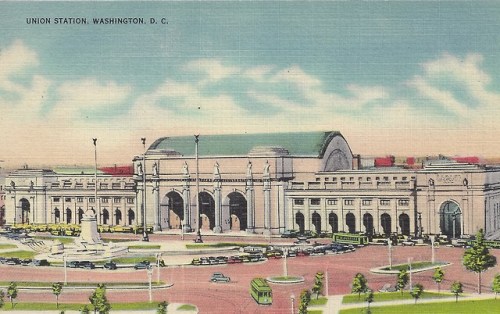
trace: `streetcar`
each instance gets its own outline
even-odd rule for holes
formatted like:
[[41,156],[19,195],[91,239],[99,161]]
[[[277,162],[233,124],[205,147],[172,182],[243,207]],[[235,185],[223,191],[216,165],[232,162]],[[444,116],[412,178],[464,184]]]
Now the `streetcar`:
[[255,278],[251,281],[250,288],[250,293],[253,298],[258,304],[265,305],[271,305],[272,303],[272,290],[270,286],[268,284],[265,279],[261,278]]
[[336,243],[355,245],[360,246],[367,245],[369,241],[367,236],[362,234],[341,233],[334,233],[333,236],[333,242],[338,242]]

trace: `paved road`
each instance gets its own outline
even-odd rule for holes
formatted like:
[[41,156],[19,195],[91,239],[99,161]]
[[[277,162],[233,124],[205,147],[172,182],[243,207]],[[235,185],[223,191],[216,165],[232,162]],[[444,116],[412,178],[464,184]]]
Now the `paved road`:
[[[181,303],[189,303],[197,305],[201,313],[290,313],[291,305],[290,295],[295,295],[295,310],[298,305],[298,297],[303,289],[311,288],[314,275],[317,271],[328,272],[328,293],[334,295],[350,293],[350,284],[355,274],[360,272],[365,275],[371,288],[377,290],[387,283],[395,284],[395,275],[375,274],[368,272],[371,268],[388,264],[388,248],[383,246],[369,246],[348,254],[288,258],[288,274],[305,276],[305,283],[293,285],[273,285],[274,303],[270,306],[259,306],[251,298],[248,291],[251,279],[258,276],[264,277],[283,274],[284,259],[272,259],[266,262],[212,266],[171,266],[161,269],[161,280],[173,284],[172,288],[153,290],[153,300]],[[473,292],[476,287],[477,279],[476,274],[465,271],[461,263],[463,249],[442,247],[436,250],[436,260],[451,262],[450,266],[444,268],[445,274],[442,290],[448,290],[453,280],[459,280],[464,283],[465,292]],[[131,269],[113,271],[97,270],[79,270],[69,269],[68,274],[68,281],[91,282],[131,282],[142,283],[147,281],[147,273],[144,269],[136,271]],[[0,265],[0,281],[42,281],[55,282],[64,280],[64,272],[62,268],[40,268]],[[410,256],[414,261],[431,259],[431,247],[393,247],[393,264],[405,263]],[[136,301],[147,301],[149,297],[148,290],[108,290],[108,297],[111,302]],[[91,290],[78,291],[64,289],[59,302],[87,302]],[[19,301],[27,300],[45,302],[55,299],[50,291],[41,292],[37,291],[29,292],[22,290],[18,297]],[[426,271],[412,275],[413,283],[420,282],[428,289],[435,289],[436,285],[431,281],[432,271]],[[213,272],[222,272],[233,280],[229,283],[210,283],[209,278]],[[492,278],[499,271],[498,267],[483,274],[483,288],[486,292],[491,285]],[[173,238],[159,236],[151,239],[168,244]],[[500,249],[493,252],[500,261]],[[235,239],[224,239],[227,243]],[[193,243],[186,239],[185,243]],[[152,280],[157,279],[155,273]],[[248,240],[244,237],[240,240]]]

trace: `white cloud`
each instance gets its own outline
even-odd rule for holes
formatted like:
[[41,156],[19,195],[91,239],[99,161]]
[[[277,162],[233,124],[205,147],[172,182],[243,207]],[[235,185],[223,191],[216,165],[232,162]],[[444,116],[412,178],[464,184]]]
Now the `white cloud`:
[[18,74],[28,69],[37,66],[39,62],[36,52],[27,47],[22,41],[16,40],[8,47],[6,49],[0,50],[0,89],[4,89],[6,91],[20,94],[28,90],[22,84],[11,82],[11,75]]
[[221,61],[216,59],[199,59],[187,63],[184,69],[189,71],[198,72],[202,73],[206,75],[205,79],[199,82],[200,85],[204,85],[208,83],[214,83],[232,76],[238,74],[240,71],[240,69],[236,67],[232,67],[223,65]]

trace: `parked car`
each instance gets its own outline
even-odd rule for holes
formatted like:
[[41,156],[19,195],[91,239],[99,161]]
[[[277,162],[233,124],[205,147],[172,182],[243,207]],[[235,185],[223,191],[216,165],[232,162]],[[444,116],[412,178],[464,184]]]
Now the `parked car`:
[[35,259],[32,261],[32,265],[35,266],[50,266],[50,263],[45,259]]
[[139,269],[146,269],[150,266],[150,262],[146,260],[145,260],[143,261],[142,261],[138,263],[134,266],[134,269],[138,270]]
[[210,281],[215,282],[228,282],[230,281],[230,277],[228,277],[221,273],[213,273],[213,275],[211,277]]
[[24,259],[22,260],[21,261],[21,265],[24,266],[30,266],[32,262],[32,259]]
[[80,262],[78,261],[70,261],[67,263],[67,267],[72,268],[79,268],[80,266]]
[[281,238],[295,238],[297,235],[297,231],[293,230],[286,230],[281,234]]
[[82,261],[81,263],[80,261],[79,267],[85,269],[93,269],[95,268],[95,264],[89,261]]
[[404,246],[415,246],[415,242],[411,240],[404,240],[406,241],[402,241],[401,244]]
[[5,262],[5,264],[10,265],[17,265],[21,264],[21,263],[20,259],[16,258],[8,258]]
[[112,261],[105,263],[103,266],[104,269],[112,270],[116,270],[117,268],[117,264],[115,262]]

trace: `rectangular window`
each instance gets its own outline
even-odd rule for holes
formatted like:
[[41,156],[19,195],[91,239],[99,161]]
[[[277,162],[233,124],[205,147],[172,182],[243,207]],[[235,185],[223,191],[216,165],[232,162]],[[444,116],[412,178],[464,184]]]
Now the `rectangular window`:
[[402,177],[402,181],[407,181],[407,177]]
[[134,198],[130,197],[127,198],[127,203],[130,204],[134,204]]
[[93,182],[88,182],[87,184],[87,188],[90,189],[94,189],[95,187],[95,183]]
[[108,189],[108,184],[106,183],[101,183],[100,185],[100,189]]
[[81,183],[75,183],[75,189],[82,189],[83,187],[83,183],[79,182]]
[[409,200],[407,199],[399,199],[398,201],[398,205],[403,206],[408,206],[409,204]]
[[96,198],[93,197],[89,198],[89,203],[95,203],[95,199]]
[[294,199],[294,205],[304,205],[304,199]]
[[77,202],[79,203],[83,203],[83,197],[77,197]]
[[334,182],[338,181],[337,180],[337,177],[333,177],[332,180]]
[[352,205],[354,204],[354,200],[352,199],[347,199],[345,200],[344,201],[344,205]]
[[109,198],[105,197],[102,197],[101,200],[102,203],[108,203],[109,202]]
[[314,199],[310,199],[310,204],[313,205],[320,205],[320,199],[318,198],[312,198]]
[[60,197],[54,197],[53,200],[53,202],[60,202]]
[[372,200],[365,199],[363,200],[362,201],[362,205],[367,206],[368,206],[372,204]]
[[381,199],[383,200],[380,200],[380,205],[385,206],[389,206],[390,204],[390,200],[385,199]]
[[121,198],[117,197],[116,196],[113,200],[114,203],[120,203],[121,202]]
[[120,189],[121,187],[121,183],[117,182],[119,183],[112,183],[112,189]]
[[328,199],[327,202],[328,205],[337,205],[337,199]]
[[373,179],[371,177],[367,177],[366,180],[368,182],[369,182]]
[[63,187],[66,188],[70,188],[72,184],[71,185],[71,181],[64,181],[63,183]]
[[70,198],[65,198],[65,202],[71,202],[72,199]]

